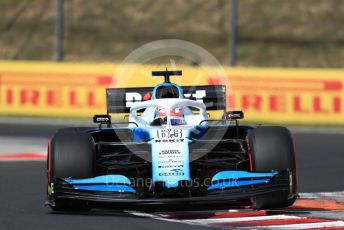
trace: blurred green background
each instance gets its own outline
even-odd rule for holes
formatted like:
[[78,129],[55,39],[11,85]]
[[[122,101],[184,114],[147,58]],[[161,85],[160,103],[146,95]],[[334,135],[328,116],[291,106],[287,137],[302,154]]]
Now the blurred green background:
[[[210,52],[224,64],[228,64],[228,57],[229,47],[228,43],[230,20],[230,1],[226,0],[158,0],[99,0],[95,1],[87,0],[65,0],[64,6],[65,14],[64,49],[65,61],[79,61],[110,62],[121,61],[134,49],[148,42],[160,39],[173,38],[186,40],[201,46]],[[344,67],[344,0],[238,0],[238,31],[237,66],[247,66],[320,67]],[[53,60],[54,50],[55,0],[0,0],[0,59],[11,60]]]

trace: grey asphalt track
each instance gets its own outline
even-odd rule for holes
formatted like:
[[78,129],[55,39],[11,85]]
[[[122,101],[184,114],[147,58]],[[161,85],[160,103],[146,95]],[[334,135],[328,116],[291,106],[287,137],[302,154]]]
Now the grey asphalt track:
[[1,196],[0,215],[0,229],[3,230],[56,230],[66,229],[79,230],[77,229],[87,230],[102,229],[100,230],[115,229],[119,229],[123,230],[130,229],[141,230],[162,229],[166,230],[171,229],[200,229],[196,226],[185,225],[178,223],[167,223],[162,221],[139,217],[124,213],[112,211],[93,212],[85,214],[81,213],[71,214],[56,214],[51,213],[50,208],[43,206],[45,199],[45,164],[41,162],[23,162],[11,163],[7,162],[5,163],[0,163],[0,179],[1,183],[0,192]]
[[[116,211],[93,212],[86,214],[79,213],[75,214],[51,214],[50,209],[43,206],[45,200],[46,166],[44,162],[1,162],[0,167],[0,230],[38,229],[36,230],[47,229],[84,229],[82,230],[92,229],[199,229],[199,226],[193,226],[169,222],[134,216],[127,213],[115,212]],[[344,191],[344,179],[342,178],[344,174],[344,134],[335,133],[328,134],[304,132],[300,133],[293,133],[297,157],[299,178],[300,192]],[[5,136],[13,138],[20,137],[34,137],[45,138],[50,136],[58,126],[36,125],[17,126],[13,125],[0,124],[0,138]]]
[[313,192],[336,191],[344,191],[344,134],[326,134],[296,133],[298,134],[293,134],[296,154],[299,179],[299,186],[300,192]]

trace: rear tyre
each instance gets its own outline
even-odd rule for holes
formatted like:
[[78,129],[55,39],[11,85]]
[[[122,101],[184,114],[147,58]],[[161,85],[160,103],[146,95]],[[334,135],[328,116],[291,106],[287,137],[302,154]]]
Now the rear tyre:
[[296,198],[294,197],[297,193],[297,180],[294,149],[291,135],[288,129],[284,127],[274,127],[260,127],[255,129],[249,130],[247,138],[249,149],[249,154],[251,154],[252,171],[257,172],[269,172],[273,170],[284,170],[289,169],[291,174],[291,192],[294,196],[290,196],[290,191],[282,191],[270,193],[254,197],[251,201],[254,209],[266,209],[281,208],[289,206],[293,204]]
[[[55,134],[51,141],[50,159],[51,161],[51,178],[59,177],[60,178],[65,178],[70,177],[74,179],[85,178],[89,178],[94,176],[95,156],[95,148],[94,141],[91,135],[87,133],[79,133],[74,130],[63,130],[63,132],[59,132]],[[54,211],[88,211],[92,208],[89,203],[84,201],[64,199],[54,199],[53,205],[51,206]]]

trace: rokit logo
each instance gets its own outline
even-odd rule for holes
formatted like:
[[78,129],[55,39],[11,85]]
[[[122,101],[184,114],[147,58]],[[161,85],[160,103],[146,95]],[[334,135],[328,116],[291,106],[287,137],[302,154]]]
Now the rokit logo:
[[135,104],[135,103],[140,102],[141,102],[143,97],[140,93],[136,92],[127,92],[125,93],[126,107],[129,108]]
[[[135,104],[135,103],[143,101],[144,96],[147,92],[143,94],[142,94],[139,92],[126,92],[125,95],[126,104],[124,105],[128,108],[129,108]],[[206,90],[195,90],[194,93],[184,93],[184,97],[189,99],[193,99],[199,102],[204,102],[203,99],[204,98],[207,96]]]
[[[131,107],[135,104],[143,101],[147,101],[152,100],[152,95],[153,87],[142,87],[140,88],[107,88],[106,93],[107,108],[109,113],[129,113]],[[207,111],[218,110],[222,110],[226,109],[226,89],[224,85],[205,85],[201,86],[181,86],[184,93],[184,99],[194,100],[206,104]]]
[[206,90],[196,90],[195,93],[190,94],[186,93],[184,93],[184,97],[187,98],[194,99],[199,102],[203,102],[202,103],[204,102],[203,99],[204,98],[206,97]]

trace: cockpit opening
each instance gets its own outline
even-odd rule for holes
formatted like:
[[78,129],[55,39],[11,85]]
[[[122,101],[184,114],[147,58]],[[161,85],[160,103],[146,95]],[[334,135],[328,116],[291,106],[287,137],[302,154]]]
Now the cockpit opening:
[[179,98],[179,91],[177,87],[172,85],[168,85],[170,86],[160,86],[160,87],[156,89],[156,96],[155,94],[156,99],[169,98]]

